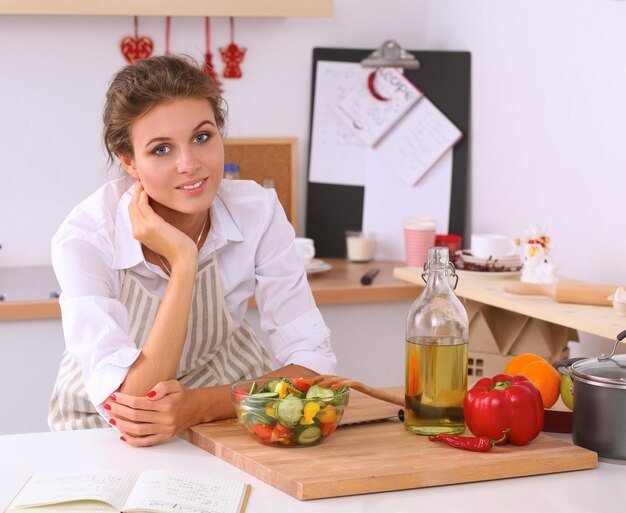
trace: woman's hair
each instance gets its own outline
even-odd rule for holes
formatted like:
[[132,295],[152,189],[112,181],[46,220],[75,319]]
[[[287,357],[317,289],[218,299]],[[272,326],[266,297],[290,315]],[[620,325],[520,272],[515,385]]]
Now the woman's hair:
[[220,94],[218,85],[194,62],[190,58],[168,55],[139,60],[121,69],[114,77],[107,92],[103,116],[105,149],[112,164],[115,155],[133,157],[133,149],[131,141],[131,127],[134,122],[153,108],[176,98],[205,98],[211,105],[219,132],[224,135],[226,112],[226,104]]

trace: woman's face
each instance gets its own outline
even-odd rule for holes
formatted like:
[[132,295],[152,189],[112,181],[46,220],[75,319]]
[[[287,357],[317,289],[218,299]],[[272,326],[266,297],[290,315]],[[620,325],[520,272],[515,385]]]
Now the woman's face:
[[155,107],[133,123],[131,130],[131,139],[134,156],[129,160],[122,157],[122,163],[129,174],[134,178],[140,180],[149,197],[167,209],[186,214],[205,212],[211,205],[223,176],[224,158],[223,142],[217,127],[213,111],[207,100],[200,98],[176,98],[169,102]]

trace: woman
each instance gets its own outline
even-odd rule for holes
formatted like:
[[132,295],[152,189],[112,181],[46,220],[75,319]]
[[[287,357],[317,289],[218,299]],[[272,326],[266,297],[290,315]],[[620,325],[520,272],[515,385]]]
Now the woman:
[[335,371],[336,360],[330,346],[328,330],[315,304],[294,245],[294,234],[274,192],[249,181],[222,181],[224,158],[223,139],[225,112],[216,86],[197,66],[179,57],[161,56],[136,62],[122,69],[114,78],[108,90],[103,118],[105,145],[111,161],[117,156],[128,176],[106,184],[72,210],[52,240],[52,263],[62,290],[60,301],[67,349],[60,368],[49,411],[49,426],[54,430],[116,426],[125,442],[138,446],[159,444],[192,425],[234,416],[229,395],[229,383],[267,374],[273,364],[266,350],[244,320],[248,299],[255,294],[261,321],[276,362],[283,367],[270,375],[310,376]]

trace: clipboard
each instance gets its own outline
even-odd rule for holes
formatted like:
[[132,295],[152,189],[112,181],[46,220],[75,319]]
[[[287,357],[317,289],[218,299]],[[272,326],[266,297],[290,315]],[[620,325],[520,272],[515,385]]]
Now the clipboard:
[[[469,174],[468,159],[470,136],[470,109],[471,53],[458,51],[407,51],[419,61],[419,69],[405,68],[404,75],[430,99],[463,133],[463,137],[453,148],[452,181],[449,193],[450,212],[448,232],[466,237]],[[314,239],[317,256],[331,258],[346,258],[345,230],[360,230],[362,226],[364,195],[364,186],[321,183],[311,180],[311,152],[313,144],[313,126],[318,61],[360,63],[372,55],[372,49],[313,48],[310,128],[306,217],[306,236]]]

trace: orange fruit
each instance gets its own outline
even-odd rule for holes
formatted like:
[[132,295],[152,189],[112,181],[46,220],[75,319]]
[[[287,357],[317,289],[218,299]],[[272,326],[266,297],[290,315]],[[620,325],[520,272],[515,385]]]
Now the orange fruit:
[[549,408],[553,406],[559,398],[561,378],[559,373],[550,363],[543,359],[527,362],[521,369],[519,373],[529,379],[538,389],[541,395],[544,408]]
[[515,356],[511,359],[507,364],[503,373],[513,376],[517,374],[521,374],[521,370],[523,366],[530,362],[535,361],[545,361],[543,358],[536,354],[530,353],[526,353]]

